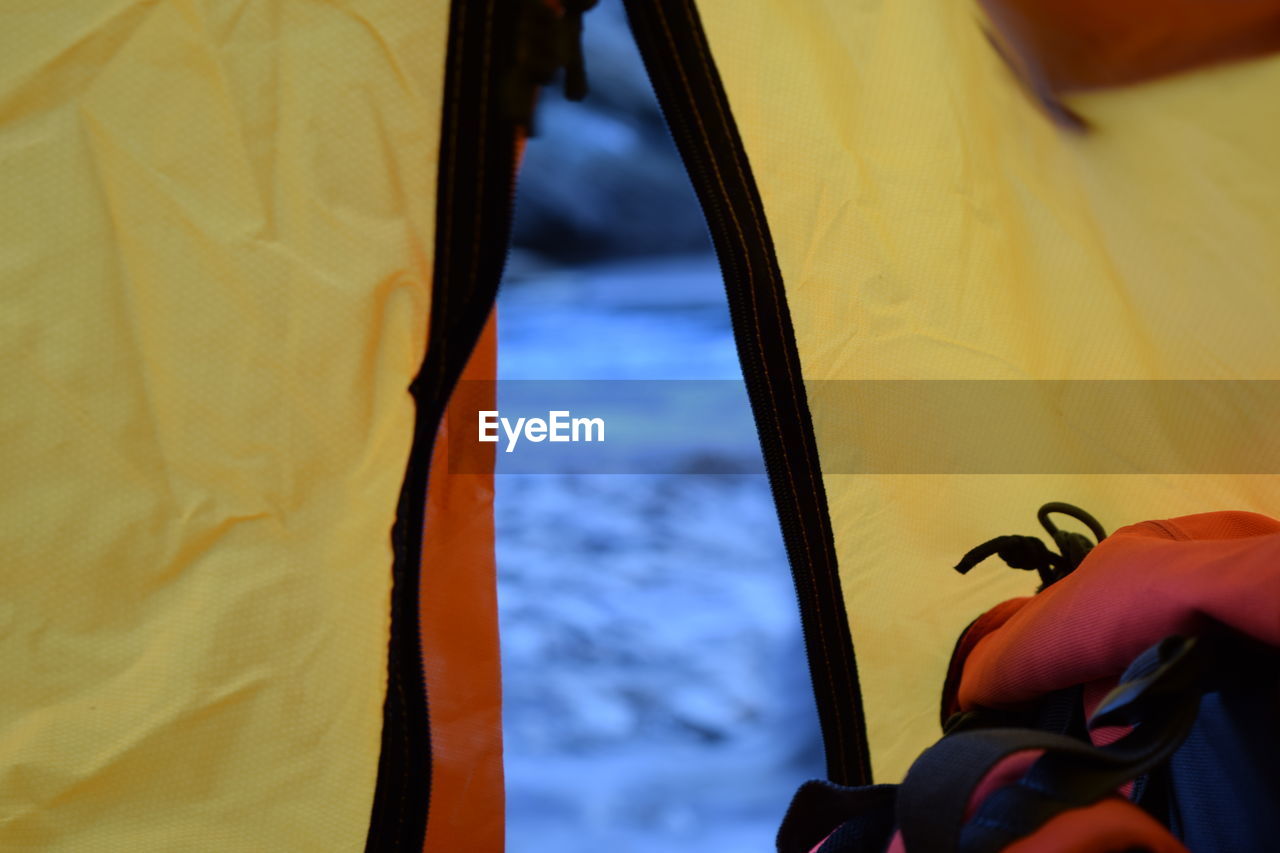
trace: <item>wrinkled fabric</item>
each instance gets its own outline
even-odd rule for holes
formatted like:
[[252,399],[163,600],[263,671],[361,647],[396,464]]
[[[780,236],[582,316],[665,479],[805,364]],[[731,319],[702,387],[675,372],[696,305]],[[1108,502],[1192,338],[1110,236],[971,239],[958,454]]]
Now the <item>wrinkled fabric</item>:
[[[1259,380],[1280,378],[1274,323],[1280,302],[1280,112],[1264,109],[1280,86],[1280,61],[1271,56],[1065,99],[1093,128],[1085,134],[1058,126],[1020,85],[983,33],[980,8],[974,0],[740,3],[700,0],[698,9],[750,164],[776,248],[822,458],[844,458],[859,441],[858,403],[825,406],[835,380]],[[949,652],[964,626],[999,601],[1032,592],[1034,577],[988,565],[961,578],[950,569],[964,552],[995,535],[1038,532],[1034,512],[1044,501],[1065,500],[1088,509],[1108,526],[1226,506],[1262,512],[1280,504],[1280,483],[1274,476],[1136,470],[1132,473],[1070,473],[1052,469],[991,473],[831,473],[824,477],[877,781],[895,782],[937,734],[936,710]],[[1082,442],[1126,472],[1123,452],[1090,425],[1088,399],[1066,406],[1048,396],[1001,415],[1009,422],[1033,424],[1050,464]],[[951,428],[944,411],[889,432],[896,457],[910,461],[917,446],[943,459],[984,438]],[[1160,447],[1185,413],[1139,402],[1123,438],[1139,433]],[[1238,400],[1224,417],[1250,418],[1250,403]]]
[[356,4],[97,1],[8,4],[0,32],[0,346],[0,587],[0,848],[22,850],[175,851],[362,850],[375,783],[385,687],[392,555],[390,533],[413,432],[414,410],[407,388],[425,352],[446,8],[395,0]]

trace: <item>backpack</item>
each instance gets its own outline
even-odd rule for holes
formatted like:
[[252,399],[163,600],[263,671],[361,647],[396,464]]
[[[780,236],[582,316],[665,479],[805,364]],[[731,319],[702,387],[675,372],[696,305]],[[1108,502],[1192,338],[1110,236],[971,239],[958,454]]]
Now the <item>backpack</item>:
[[[997,553],[1015,568],[1038,570],[1045,583],[1035,595],[999,603],[971,623],[956,643],[941,696],[942,738],[918,757],[901,784],[846,787],[823,781],[808,782],[797,792],[778,835],[778,853],[940,853],[1156,851],[1247,851],[1272,849],[1280,834],[1280,665],[1280,521],[1252,512],[1216,512],[1134,524],[1107,536],[1093,518],[1068,504],[1048,504],[1039,515],[1060,550],[1056,554],[1033,537],[1001,537],[972,550],[957,568],[963,572]],[[1059,531],[1049,519],[1057,511],[1085,520],[1100,542],[1095,548],[1080,534]]]

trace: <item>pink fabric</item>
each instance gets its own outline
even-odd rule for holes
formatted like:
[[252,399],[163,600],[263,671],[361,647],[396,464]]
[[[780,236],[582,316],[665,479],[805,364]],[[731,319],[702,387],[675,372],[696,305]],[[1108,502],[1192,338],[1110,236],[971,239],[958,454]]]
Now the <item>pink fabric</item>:
[[[966,657],[957,693],[960,709],[1018,707],[1064,687],[1085,684],[1085,713],[1091,713],[1135,656],[1170,634],[1195,633],[1211,619],[1270,645],[1280,647],[1280,521],[1250,512],[1216,512],[1123,527],[1098,545],[1072,574],[1030,600],[1005,609],[993,630],[981,635]],[[1013,845],[1019,853],[1083,853],[1136,845],[1173,853],[1185,853],[1185,848],[1148,815],[1122,799],[1112,798],[1058,815],[1033,836]],[[999,762],[972,793],[966,811],[967,818],[990,793],[1019,779],[1042,752],[1025,750]],[[1128,733],[1124,727],[1107,727],[1090,732],[1096,746],[1111,744]],[[900,833],[895,833],[887,853],[907,853]],[[1131,782],[1119,792],[1128,797]]]
[[1025,604],[996,630],[983,637],[968,656],[959,688],[960,707],[1010,707],[1029,702],[1060,688],[1115,679],[1139,653],[1170,634],[1196,632],[1209,617],[1270,645],[1280,646],[1280,522],[1253,512],[1216,512],[1124,527],[1099,544],[1074,572]]

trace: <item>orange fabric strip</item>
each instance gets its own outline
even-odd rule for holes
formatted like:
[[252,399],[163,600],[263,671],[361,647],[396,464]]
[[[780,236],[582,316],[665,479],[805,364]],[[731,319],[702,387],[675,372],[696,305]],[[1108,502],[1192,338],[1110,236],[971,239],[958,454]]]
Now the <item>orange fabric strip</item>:
[[[504,800],[501,729],[501,695],[493,521],[493,445],[470,442],[457,443],[454,453],[476,454],[476,459],[451,461],[454,469],[487,473],[451,473],[447,412],[434,445],[427,499],[420,592],[421,636],[425,663],[432,744],[432,781],[424,853],[467,850],[471,853],[501,853],[504,841]],[[492,314],[464,371],[462,380],[493,380],[496,375],[496,321]],[[495,408],[492,382],[463,382],[448,405],[468,411]]]

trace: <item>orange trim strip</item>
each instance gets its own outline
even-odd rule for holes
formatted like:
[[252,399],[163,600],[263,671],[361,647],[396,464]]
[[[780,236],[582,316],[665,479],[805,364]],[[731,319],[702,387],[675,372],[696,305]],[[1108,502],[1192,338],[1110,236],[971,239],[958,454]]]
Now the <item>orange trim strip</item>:
[[[504,789],[501,730],[501,694],[493,520],[493,445],[459,441],[454,453],[476,454],[474,459],[452,461],[457,470],[487,472],[479,475],[450,472],[448,428],[451,418],[446,411],[434,444],[426,507],[420,592],[421,638],[425,662],[432,745],[432,778],[424,853],[467,850],[471,853],[502,853],[504,842]],[[496,320],[492,313],[448,406],[466,412],[495,408],[493,382],[465,382],[496,378]],[[458,418],[458,423],[470,423],[471,416]]]

